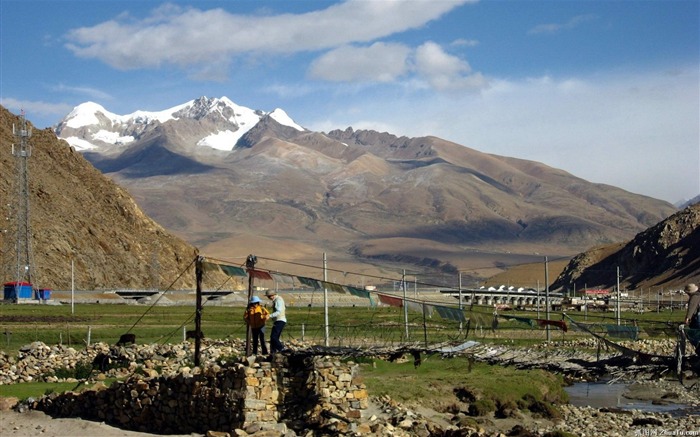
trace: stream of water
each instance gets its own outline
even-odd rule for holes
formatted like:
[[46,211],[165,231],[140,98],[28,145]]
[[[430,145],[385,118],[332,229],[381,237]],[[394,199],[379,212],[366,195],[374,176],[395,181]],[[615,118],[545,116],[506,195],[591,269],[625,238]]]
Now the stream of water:
[[664,412],[676,415],[700,414],[700,409],[696,407],[694,408],[686,404],[676,403],[656,403],[649,400],[628,399],[624,395],[628,388],[629,384],[623,383],[608,384],[604,382],[585,382],[581,383],[577,383],[565,388],[569,396],[569,400],[572,405],[579,406],[588,406],[596,408],[618,408],[626,410],[637,410],[649,412]]

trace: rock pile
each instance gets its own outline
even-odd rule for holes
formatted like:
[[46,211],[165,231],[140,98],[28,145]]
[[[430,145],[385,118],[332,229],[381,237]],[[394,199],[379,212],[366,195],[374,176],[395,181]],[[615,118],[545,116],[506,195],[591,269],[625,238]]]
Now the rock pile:
[[569,405],[562,405],[561,410],[566,419],[555,426],[542,427],[534,430],[540,434],[551,432],[555,429],[571,433],[578,436],[606,436],[621,437],[633,435],[637,436],[670,435],[697,435],[700,431],[700,416],[690,414],[686,416],[675,416],[670,414],[654,413],[648,413],[632,410],[622,410],[611,408],[576,407]]
[[[491,416],[471,416],[467,404],[455,412],[437,412],[425,407],[406,407],[385,396],[371,398],[357,373],[359,368],[351,362],[327,356],[318,356],[308,348],[297,348],[296,352],[277,356],[271,361],[258,357],[240,358],[245,344],[237,340],[224,342],[203,340],[202,367],[192,367],[193,346],[189,343],[157,345],[135,345],[118,349],[99,343],[83,350],[33,343],[23,348],[18,357],[0,356],[0,384],[37,380],[50,381],[59,380],[57,368],[79,368],[81,363],[95,364],[96,359],[107,356],[112,361],[103,371],[93,372],[91,382],[108,377],[126,378],[108,388],[98,383],[91,392],[44,396],[40,400],[19,404],[19,409],[38,408],[57,416],[81,417],[114,424],[121,428],[154,433],[204,433],[216,431],[210,435],[262,436],[359,435],[402,436],[458,435],[483,436],[525,435],[545,436],[561,430],[582,436],[607,435],[662,435],[669,432],[688,432],[700,429],[698,391],[676,386],[673,391],[663,386],[663,381],[649,382],[649,390],[661,388],[679,402],[694,407],[692,414],[682,415],[569,406],[558,406],[562,419],[539,417],[529,418],[518,429],[506,430]],[[505,347],[480,346],[471,351],[477,359],[502,359],[501,363],[523,355]],[[545,350],[538,360],[565,361],[562,347],[555,351]],[[515,412],[518,420],[525,417]]]
[[[16,358],[0,351],[0,385],[34,381],[53,382],[78,382],[75,377],[61,377],[61,374],[75,373],[76,368],[87,367],[90,371],[94,365],[97,370],[102,364],[104,377],[124,378],[135,372],[154,377],[160,375],[173,375],[179,373],[188,373],[193,366],[194,344],[190,342],[184,342],[177,344],[150,344],[121,347],[111,346],[104,343],[96,343],[79,350],[61,345],[47,345],[41,342],[34,342],[21,348]],[[245,346],[241,340],[236,339],[231,341],[205,341],[201,354],[201,362],[215,362],[224,364],[244,355]]]
[[[89,353],[81,353],[69,348],[65,350],[67,358],[56,360],[60,347],[51,348],[38,342],[25,348],[17,361],[7,360],[11,382],[20,379],[12,370],[18,370],[22,380],[29,380],[28,369],[39,370],[36,362],[44,362],[43,370],[50,372],[49,364],[78,367],[81,362],[93,357],[93,364],[101,365],[106,357],[119,366],[106,371],[114,376],[129,372],[131,376],[108,387],[98,383],[97,388],[79,393],[50,394],[30,404],[30,408],[41,410],[58,417],[77,417],[104,422],[123,429],[156,433],[203,433],[209,431],[232,432],[237,429],[287,430],[285,423],[298,430],[331,426],[338,432],[349,430],[352,423],[362,417],[362,411],[368,407],[368,394],[365,386],[357,380],[357,364],[311,355],[276,355],[272,361],[260,356],[237,360],[226,354],[237,353],[236,347],[208,347],[206,364],[193,368],[187,366],[188,345],[140,346],[106,350],[98,345]],[[96,379],[107,378],[101,372]]]

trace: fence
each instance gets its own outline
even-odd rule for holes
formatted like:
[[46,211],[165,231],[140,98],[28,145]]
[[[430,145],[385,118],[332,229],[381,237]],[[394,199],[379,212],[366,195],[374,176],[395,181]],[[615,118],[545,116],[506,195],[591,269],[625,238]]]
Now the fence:
[[[506,311],[495,313],[492,307],[473,306],[463,310],[464,320],[453,320],[434,313],[405,312],[403,308],[384,306],[371,307],[329,307],[328,338],[326,332],[323,308],[313,307],[287,307],[288,323],[281,337],[284,342],[317,345],[339,346],[362,347],[416,345],[423,347],[447,343],[457,343],[469,340],[498,343],[534,343],[548,340],[563,341],[585,338],[590,335],[565,322],[562,312],[550,312],[550,319],[545,319],[543,313],[520,311]],[[193,308],[184,306],[146,307],[142,305],[107,305],[83,304],[77,306],[73,315],[69,306],[29,305],[3,305],[0,317],[0,347],[7,352],[15,351],[24,345],[37,340],[49,345],[60,344],[76,348],[99,342],[114,344],[123,333],[135,333],[138,343],[174,343],[184,341],[186,331],[193,328]],[[631,313],[622,318],[618,326],[616,316],[606,313],[595,314],[567,313],[589,329],[612,340],[666,339],[675,338],[676,329],[683,315],[677,311],[645,314]],[[205,338],[218,339],[246,338],[242,307],[204,306],[202,317],[202,331]]]

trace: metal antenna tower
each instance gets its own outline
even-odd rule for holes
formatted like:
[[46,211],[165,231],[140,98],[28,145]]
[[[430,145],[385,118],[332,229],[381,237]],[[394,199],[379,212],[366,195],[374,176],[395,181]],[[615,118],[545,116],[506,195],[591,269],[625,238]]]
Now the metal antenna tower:
[[32,134],[31,128],[27,124],[23,109],[20,116],[20,126],[16,127],[13,123],[13,133],[19,144],[12,144],[12,153],[17,162],[17,207],[15,216],[16,224],[16,281],[32,283],[32,271],[33,265],[32,260],[30,222],[29,195],[29,177],[28,160],[31,155],[31,146],[28,141]]

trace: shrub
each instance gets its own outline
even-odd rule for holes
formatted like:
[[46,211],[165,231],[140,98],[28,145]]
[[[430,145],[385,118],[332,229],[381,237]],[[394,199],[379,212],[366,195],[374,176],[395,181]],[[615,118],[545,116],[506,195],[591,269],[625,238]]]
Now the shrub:
[[480,399],[470,404],[468,412],[470,416],[483,416],[495,411],[495,404],[493,400],[489,399]]
[[[216,359],[216,364],[220,365],[221,367],[225,367],[229,366],[234,363],[239,362],[240,358],[239,356],[235,355],[230,355],[228,356],[221,356]],[[194,361],[186,363],[186,365],[190,367],[194,367]]]
[[92,373],[93,367],[91,363],[86,361],[80,361],[82,362],[77,362],[75,368],[66,367],[62,367],[54,369],[53,375],[60,379],[66,379],[70,378],[81,379],[85,379],[89,378]]
[[62,367],[58,368],[53,369],[53,375],[60,379],[74,378],[75,372],[75,370],[67,367]]
[[527,409],[534,414],[544,418],[553,419],[560,419],[562,416],[559,410],[550,403],[537,399],[533,396],[529,395],[523,396],[523,401]]
[[495,414],[498,418],[519,417],[519,408],[517,403],[511,400],[507,400],[503,402],[497,402],[497,406]]
[[75,379],[86,379],[90,377],[92,373],[92,364],[86,361],[76,362],[75,373]]
[[353,362],[357,364],[367,364],[371,365],[374,363],[375,359],[373,357],[359,356],[356,357],[343,358],[342,357],[341,362],[345,363],[349,362]]

